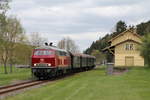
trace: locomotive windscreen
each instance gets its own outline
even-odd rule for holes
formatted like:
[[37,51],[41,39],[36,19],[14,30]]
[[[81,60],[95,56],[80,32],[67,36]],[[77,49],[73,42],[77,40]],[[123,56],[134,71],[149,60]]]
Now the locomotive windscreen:
[[34,53],[34,55],[53,55],[55,53],[53,51],[47,50],[36,50]]

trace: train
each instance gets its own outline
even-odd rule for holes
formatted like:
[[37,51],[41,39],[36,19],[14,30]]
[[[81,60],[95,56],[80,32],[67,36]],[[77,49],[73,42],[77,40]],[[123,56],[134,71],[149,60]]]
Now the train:
[[63,75],[67,73],[73,73],[83,71],[89,70],[94,68],[95,66],[95,57],[90,55],[79,53],[72,53],[63,49],[59,49],[59,48],[53,46],[49,46],[45,45],[45,46],[38,47],[34,49],[33,50],[32,56],[31,59],[31,65],[32,75],[40,79],[47,79],[49,78]]

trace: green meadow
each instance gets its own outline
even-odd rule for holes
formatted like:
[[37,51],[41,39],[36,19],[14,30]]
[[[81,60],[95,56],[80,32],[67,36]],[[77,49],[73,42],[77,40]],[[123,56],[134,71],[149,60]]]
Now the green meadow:
[[32,78],[31,73],[31,69],[29,68],[17,68],[13,67],[13,73],[9,73],[9,68],[7,68],[8,70],[8,74],[4,74],[4,68],[0,66],[0,86],[1,86],[14,83],[22,80],[27,80]]
[[89,71],[78,73],[72,76],[59,80],[54,81],[50,83],[39,88],[32,89],[18,94],[17,95],[6,98],[8,100],[150,100],[150,69],[148,68],[135,68],[129,69],[129,71],[120,75],[111,75],[113,76],[106,75],[105,70],[104,68],[96,68],[96,69]]

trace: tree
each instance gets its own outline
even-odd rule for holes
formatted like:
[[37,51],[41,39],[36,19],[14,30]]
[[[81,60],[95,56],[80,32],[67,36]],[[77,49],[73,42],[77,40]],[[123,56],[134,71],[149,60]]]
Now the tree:
[[113,32],[113,37],[119,34],[120,33],[121,33],[127,29],[127,26],[125,22],[120,20],[120,21],[117,22],[115,28],[115,32]]
[[7,17],[6,20],[5,29],[2,34],[1,37],[2,35],[1,40],[2,40],[0,45],[1,49],[1,58],[4,65],[6,75],[7,73],[7,69],[6,67],[9,61],[9,63],[11,68],[10,72],[12,72],[13,56],[13,51],[15,47],[15,44],[23,39],[23,29],[19,21],[16,17]]
[[[0,1],[0,48],[1,48],[1,45],[3,44],[3,36],[8,33],[6,31],[7,31],[6,26],[7,25],[6,18],[7,18],[6,13],[9,8],[8,2],[9,3],[9,0],[2,0]],[[5,73],[7,73],[6,65],[4,68],[5,69]],[[1,54],[0,55],[3,55],[3,52],[2,51],[0,51]],[[6,54],[4,54],[4,55],[7,55],[9,53],[5,52]],[[7,57],[6,57],[7,60]],[[0,49],[1,50],[1,49]]]
[[75,43],[71,38],[67,37],[68,38],[64,38],[58,42],[57,47],[61,49],[64,49],[73,53],[79,53],[80,52],[78,47]]
[[0,43],[2,41],[4,33],[6,30],[6,22],[7,24],[6,19],[7,18],[6,13],[9,7],[8,4],[8,0],[0,0]]
[[7,19],[6,14],[6,13],[9,8],[9,5],[8,4],[10,0],[0,0],[0,34],[1,36],[5,28],[6,22],[6,17]]
[[148,21],[144,23],[142,21],[142,23],[137,25],[136,28],[137,26],[137,33],[143,36],[144,35],[148,33],[150,33],[150,21]]
[[123,21],[118,21],[116,25],[116,32],[119,33],[120,33],[126,30],[127,26],[125,22]]
[[145,63],[150,67],[150,33],[148,34],[146,34],[143,39],[141,48],[140,51],[141,49],[141,54],[144,58],[145,59]]
[[44,45],[44,43],[48,40],[45,38],[40,36],[40,35],[37,31],[36,33],[32,33],[29,38],[31,39],[29,40],[31,45],[33,46],[37,46],[36,47]]
[[14,61],[13,60],[14,54],[14,50],[16,46],[16,44],[24,39],[24,33],[23,35],[24,31],[24,30],[21,24],[17,18],[15,17],[9,17],[8,19],[8,23],[7,27],[8,31],[8,40],[9,44],[8,45],[10,49],[8,50],[10,50],[9,53],[9,60],[10,68],[10,72],[12,72],[12,65]]
[[86,49],[83,53],[87,54],[91,54],[93,50],[100,50],[98,51],[102,52],[102,48],[103,49],[108,46],[109,46],[108,40],[110,40],[111,36],[112,35],[107,34],[102,38],[100,38],[100,39],[93,42],[90,47]]
[[24,43],[16,43],[16,48],[15,46],[14,53],[13,62],[14,64],[18,64],[21,65],[19,64],[23,65],[21,64],[26,65],[30,65],[31,63],[31,58],[32,50],[34,47],[30,45],[28,45]]
[[100,64],[106,59],[105,54],[104,54],[98,50],[93,50],[92,53],[92,55],[96,57],[96,64]]
[[0,0],[0,14],[5,14],[9,8],[9,5],[8,5],[10,1],[11,0]]

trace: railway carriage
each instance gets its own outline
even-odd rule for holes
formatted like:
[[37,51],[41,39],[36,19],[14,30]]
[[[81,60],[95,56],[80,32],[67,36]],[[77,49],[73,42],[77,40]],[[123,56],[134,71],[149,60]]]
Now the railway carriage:
[[80,65],[81,61],[80,56],[79,54],[73,54],[73,67],[76,68],[80,68],[81,67],[81,63]]
[[81,60],[82,69],[86,68],[87,66],[87,62],[85,54],[81,54],[81,56],[82,62]]
[[82,58],[83,62],[82,60],[83,66],[81,66],[87,69],[93,69],[91,68],[95,67],[95,57],[93,56],[88,55],[84,54],[82,54]]
[[49,78],[55,76],[61,75],[65,73],[75,72],[82,71],[86,70],[91,69],[94,67],[95,67],[95,57],[89,55],[81,54],[74,54],[65,50],[56,48],[57,47],[47,46],[42,46],[44,47],[39,47],[34,49],[33,51],[32,60],[32,74],[37,77],[40,78]]

